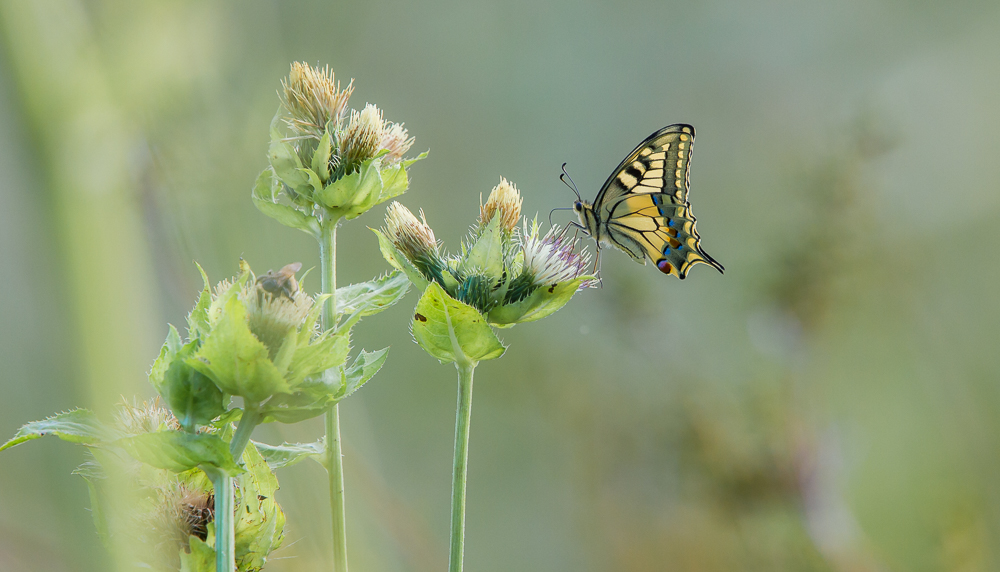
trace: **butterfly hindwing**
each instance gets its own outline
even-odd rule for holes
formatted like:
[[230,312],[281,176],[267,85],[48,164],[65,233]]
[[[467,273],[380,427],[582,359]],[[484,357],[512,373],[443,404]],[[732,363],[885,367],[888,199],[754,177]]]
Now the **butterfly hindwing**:
[[674,196],[666,193],[644,193],[622,197],[612,208],[611,214],[605,223],[609,234],[616,245],[628,244],[626,251],[640,262],[644,262],[644,255],[654,262],[661,271],[683,279],[692,265],[699,263],[707,263],[722,271],[723,267],[702,249],[689,204],[678,204],[674,202]]
[[690,160],[695,136],[694,127],[684,124],[676,124],[664,128],[651,135],[630,153],[608,179],[597,196],[593,205],[601,235],[639,262],[644,263],[647,256],[663,272],[684,278],[692,265],[705,262],[723,272],[723,266],[702,250],[688,198]]

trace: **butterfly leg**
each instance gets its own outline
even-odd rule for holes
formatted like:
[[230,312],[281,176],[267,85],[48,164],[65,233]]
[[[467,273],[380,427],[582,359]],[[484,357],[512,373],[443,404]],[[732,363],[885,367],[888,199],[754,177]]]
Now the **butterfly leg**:
[[596,250],[595,260],[595,264],[593,273],[597,279],[599,287],[603,288],[603,279],[601,274],[600,255],[601,250],[598,244],[598,248]]

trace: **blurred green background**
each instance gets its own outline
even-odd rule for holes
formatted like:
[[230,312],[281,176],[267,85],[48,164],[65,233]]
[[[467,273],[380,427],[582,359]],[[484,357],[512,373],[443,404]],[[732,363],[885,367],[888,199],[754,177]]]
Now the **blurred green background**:
[[[571,204],[572,195],[556,178],[564,160],[585,196],[592,198],[615,164],[642,138],[667,123],[690,122],[699,130],[690,194],[706,250],[727,267],[725,276],[700,266],[682,283],[615,252],[604,253],[604,288],[584,292],[553,318],[501,332],[510,350],[477,370],[469,476],[466,563],[469,570],[675,571],[971,571],[1000,569],[1000,301],[995,247],[1000,246],[1000,41],[1000,8],[995,1],[677,2],[304,2],[250,1],[3,0],[0,5],[0,262],[5,277],[0,306],[0,438],[10,437],[22,423],[79,405],[107,413],[120,396],[152,397],[144,376],[170,324],[181,324],[201,285],[194,259],[216,280],[236,273],[240,255],[261,271],[298,260],[307,267],[319,264],[313,239],[261,216],[249,201],[250,186],[266,162],[268,129],[290,61],[330,64],[341,79],[356,78],[353,107],[376,102],[391,121],[403,121],[430,158],[413,166],[405,206],[424,209],[438,237],[454,249],[476,215],[480,198],[504,175],[523,190],[527,214]],[[456,372],[433,361],[412,342],[408,330],[413,296],[355,328],[355,347],[393,347],[383,372],[342,406],[351,569],[424,572],[446,568]],[[110,568],[91,524],[85,483],[69,473],[85,458],[81,447],[44,439],[0,456],[0,570],[96,571]],[[268,571],[324,570],[330,559],[326,479],[321,467],[305,464],[280,471],[288,537]],[[388,269],[367,226],[382,225],[380,208],[340,230],[339,282],[363,281]],[[322,433],[320,418],[296,426],[264,426],[254,436],[273,442],[314,439]]]

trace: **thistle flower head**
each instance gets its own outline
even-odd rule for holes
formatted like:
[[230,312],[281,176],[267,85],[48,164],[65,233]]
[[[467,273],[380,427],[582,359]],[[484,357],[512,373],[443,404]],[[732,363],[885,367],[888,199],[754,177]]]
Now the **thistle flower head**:
[[164,428],[172,430],[180,430],[180,424],[170,410],[164,407],[159,398],[155,398],[151,401],[145,401],[141,403],[122,401],[115,412],[115,424],[122,432],[128,435],[136,435],[155,432]]
[[411,137],[401,123],[392,123],[386,122],[379,145],[380,150],[388,151],[383,160],[384,164],[389,165],[396,163],[402,160],[403,155],[410,149],[415,141],[415,138]]
[[333,71],[327,66],[321,69],[302,62],[292,62],[288,78],[282,81],[281,103],[288,115],[285,122],[297,136],[319,140],[326,130],[328,123],[333,123],[334,128],[339,128],[347,107],[348,100],[353,90],[353,79],[343,90],[335,79]]
[[438,257],[438,245],[432,229],[428,225],[421,209],[421,219],[417,219],[409,210],[395,200],[387,209],[384,233],[396,247],[411,261],[417,261],[423,258],[432,257]]
[[375,156],[380,149],[380,144],[384,136],[385,124],[381,110],[373,104],[367,104],[363,111],[352,110],[348,124],[345,131],[340,137],[339,161],[345,166],[345,172],[351,172],[362,162]]
[[[590,260],[590,253],[585,249],[576,252],[577,241],[560,231],[559,226],[554,226],[540,239],[536,222],[529,232],[526,221],[524,231],[526,238],[523,249],[524,254],[522,274],[530,278],[534,286],[574,280],[586,275]],[[580,288],[592,286],[591,282],[584,282]]]
[[494,216],[499,216],[501,228],[508,234],[514,231],[520,218],[521,208],[523,200],[518,190],[514,184],[501,177],[500,183],[493,188],[485,204],[481,204],[480,208],[479,227],[483,228],[490,223]]

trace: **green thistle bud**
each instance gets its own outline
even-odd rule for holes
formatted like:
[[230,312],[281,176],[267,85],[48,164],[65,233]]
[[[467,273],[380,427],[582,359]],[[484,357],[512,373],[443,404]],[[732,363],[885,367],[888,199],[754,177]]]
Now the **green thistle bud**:
[[512,233],[517,227],[520,218],[521,208],[523,200],[517,187],[501,176],[500,183],[493,188],[485,205],[481,204],[480,209],[480,217],[478,223],[480,228],[485,228],[494,217],[500,215],[500,227],[508,234]]
[[281,106],[272,122],[269,152],[270,167],[259,176],[251,195],[258,210],[286,225],[317,236],[323,221],[355,218],[377,205],[405,192],[409,185],[407,169],[412,163],[425,157],[425,152],[410,160],[402,157],[415,143],[401,123],[387,122],[378,106],[367,104],[363,110],[348,113],[347,102],[353,90],[353,81],[343,90],[328,67],[321,69],[297,62],[292,65],[288,78],[282,82]]
[[374,158],[379,151],[385,128],[385,122],[382,116],[382,111],[375,105],[367,104],[363,111],[352,111],[349,123],[343,134],[339,139],[340,145],[339,153],[341,169],[346,175],[355,172],[360,164],[366,160]]
[[445,268],[445,263],[439,252],[439,247],[432,229],[426,222],[422,210],[420,220],[403,205],[395,201],[388,207],[384,226],[382,232],[395,247],[421,274],[429,280],[435,280],[441,283],[445,282],[442,275]]
[[311,67],[308,63],[292,62],[288,78],[282,81],[281,105],[287,115],[284,120],[296,137],[302,139],[314,139],[313,148],[326,132],[328,124],[332,124],[334,129],[339,129],[346,112],[348,100],[353,91],[353,79],[344,90],[335,79],[333,71],[327,66],[322,69]]

